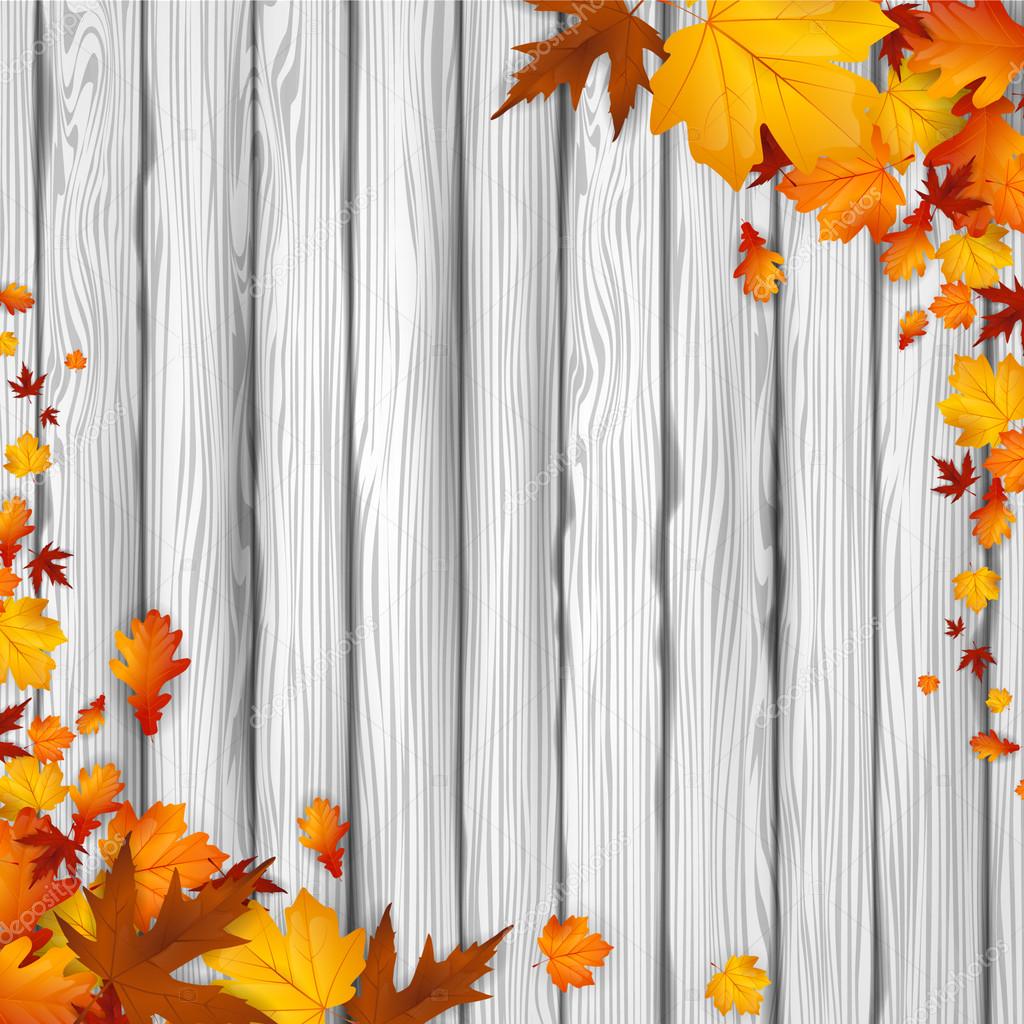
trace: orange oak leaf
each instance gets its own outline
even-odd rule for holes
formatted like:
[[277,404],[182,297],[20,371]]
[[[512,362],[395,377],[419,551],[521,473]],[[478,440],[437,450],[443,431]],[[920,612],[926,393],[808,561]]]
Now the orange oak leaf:
[[38,594],[41,587],[43,575],[55,586],[71,587],[65,572],[65,567],[58,563],[73,556],[69,553],[53,546],[49,542],[26,564],[34,591]]
[[920,337],[924,337],[929,321],[927,315],[923,310],[908,311],[899,321],[900,333],[898,341],[898,346],[901,351],[906,348]]
[[298,839],[301,845],[318,852],[318,862],[322,864],[334,878],[342,878],[342,860],[345,849],[339,844],[349,830],[349,822],[340,822],[341,813],[339,806],[332,806],[325,798],[317,797],[306,809],[304,818],[298,818],[297,823],[302,833]]
[[35,301],[27,287],[10,282],[4,289],[0,290],[0,304],[4,305],[10,315],[25,312],[34,305]]
[[101,694],[86,707],[79,710],[76,721],[76,727],[80,735],[96,734],[105,722],[105,695]]
[[190,659],[174,659],[182,637],[181,630],[171,631],[169,616],[162,616],[157,610],[150,610],[143,622],[133,619],[131,639],[119,631],[115,635],[115,645],[125,661],[111,659],[109,663],[112,673],[134,692],[127,699],[147,736],[156,735],[163,708],[171,701],[171,694],[159,692],[164,685],[184,672],[190,666]]
[[968,453],[963,459],[959,470],[953,461],[931,456],[938,467],[940,480],[946,482],[932,488],[936,493],[951,498],[952,503],[956,503],[979,477],[975,471],[971,455]]
[[1024,489],[1024,432],[1016,430],[1003,431],[999,436],[1000,446],[992,448],[989,456],[985,463],[985,467],[992,474],[1001,478],[1007,491],[1018,492]]
[[64,361],[65,367],[72,370],[82,370],[86,367],[87,359],[83,354],[80,349],[76,349],[66,355]]
[[86,890],[86,898],[95,920],[95,935],[85,934],[69,923],[65,931],[68,946],[88,970],[113,986],[131,1024],[142,1024],[159,1016],[172,1024],[210,1024],[229,1021],[233,1024],[274,1024],[273,1019],[213,985],[199,985],[177,980],[172,974],[203,953],[245,943],[225,929],[245,912],[255,884],[270,862],[218,887],[207,887],[194,898],[184,896],[179,872],[171,871],[155,925],[143,934],[137,932],[138,913],[137,868],[129,847],[121,848],[101,894]]
[[989,645],[983,645],[967,649],[962,652],[962,658],[958,667],[958,671],[969,667],[971,671],[979,680],[983,679],[984,672],[988,664],[996,664],[996,660],[992,654]]
[[423,1024],[453,1007],[489,999],[489,995],[472,988],[474,983],[492,970],[489,963],[499,944],[511,928],[507,927],[482,943],[474,943],[465,949],[457,948],[443,961],[435,961],[432,938],[428,935],[409,986],[400,991],[395,988],[394,975],[397,957],[390,907],[388,905],[370,942],[359,993],[346,1004],[345,1010],[350,1019],[357,1024]]
[[6,566],[0,566],[0,599],[11,597],[20,583],[22,578]]
[[568,916],[562,923],[553,915],[546,924],[537,944],[546,958],[546,969],[553,983],[564,993],[569,986],[582,987],[593,985],[594,981],[590,968],[603,966],[606,956],[615,948],[603,940],[599,933],[590,933],[587,917]]
[[72,816],[75,836],[80,842],[99,826],[99,817],[116,811],[123,805],[115,799],[125,788],[120,771],[113,763],[103,765],[97,764],[89,771],[84,768],[80,769],[78,786],[70,786],[69,795],[76,808]]
[[1000,739],[993,728],[988,734],[980,732],[970,740],[970,746],[978,758],[992,762],[1001,756],[1007,756],[1019,750],[1020,746],[1006,738]]
[[786,277],[779,267],[784,261],[780,254],[766,248],[765,241],[748,221],[741,224],[741,237],[739,252],[746,254],[733,273],[734,278],[744,277],[743,294],[752,294],[756,301],[768,302],[771,295],[778,293],[778,282],[786,282]]
[[59,426],[57,418],[59,410],[52,406],[47,406],[40,414],[40,424],[46,426]]
[[987,550],[995,544],[1000,544],[1003,538],[1010,536],[1010,524],[1015,522],[1015,517],[1008,507],[1006,495],[1001,480],[995,476],[984,498],[985,503],[982,507],[971,513],[969,518],[977,522],[972,533]]
[[28,727],[27,734],[33,745],[33,755],[44,764],[63,760],[63,753],[73,742],[75,735],[61,723],[59,716],[53,715],[44,718],[36,717]]
[[570,87],[572,104],[576,109],[594,61],[606,54],[611,64],[608,90],[615,139],[633,106],[638,87],[650,91],[650,82],[644,66],[644,55],[647,50],[663,60],[667,56],[660,35],[653,27],[635,16],[624,0],[595,0],[585,4],[572,0],[529,0],[538,11],[550,11],[577,17],[577,21],[548,40],[514,46],[515,50],[527,54],[532,60],[514,74],[515,82],[502,106],[492,115],[492,119],[500,116],[520,102],[529,102],[538,96],[549,97],[558,84],[566,84]]
[[34,377],[32,371],[23,363],[19,372],[15,379],[7,381],[16,398],[24,398],[35,397],[41,394],[42,388],[46,378],[47,374],[43,374],[38,377]]
[[961,280],[941,285],[940,295],[935,298],[928,309],[942,319],[946,328],[970,327],[976,317],[976,309],[971,299],[971,289]]
[[1015,279],[1012,287],[1002,282],[992,287],[983,287],[976,289],[979,295],[990,302],[1002,304],[1004,308],[983,316],[983,329],[975,344],[979,344],[990,338],[1004,336],[1008,344],[1015,328],[1024,321],[1024,287]]
[[0,507],[0,558],[5,566],[10,567],[21,548],[20,540],[35,531],[35,527],[28,524],[32,512],[21,497],[16,497],[4,501]]
[[892,280],[909,279],[915,273],[922,276],[928,260],[934,257],[935,250],[928,235],[932,228],[931,210],[929,204],[921,203],[911,214],[904,218],[903,222],[907,227],[898,231],[888,232],[882,239],[882,243],[888,243],[889,247],[880,256],[885,274]]
[[112,864],[127,835],[135,868],[136,896],[136,924],[141,929],[147,928],[151,919],[157,915],[175,873],[179,875],[183,886],[193,888],[207,881],[227,859],[227,855],[208,842],[209,837],[203,831],[186,835],[185,805],[155,803],[138,818],[130,802],[123,802],[107,826],[107,842],[101,845],[101,851],[108,864]]
[[31,699],[26,699],[22,703],[0,710],[0,762],[12,758],[28,756],[28,751],[17,745],[2,739],[3,735],[19,728],[21,723],[21,718]]
[[940,684],[938,677],[926,674],[918,677],[917,684],[923,694],[928,695],[936,691]]
[[955,638],[961,635],[965,628],[965,624],[961,615],[956,621],[949,619],[945,619],[946,629],[945,633],[947,637]]

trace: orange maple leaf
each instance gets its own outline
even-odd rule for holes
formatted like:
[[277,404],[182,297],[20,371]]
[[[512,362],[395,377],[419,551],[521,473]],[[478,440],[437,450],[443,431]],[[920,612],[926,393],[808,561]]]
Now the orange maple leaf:
[[73,742],[75,734],[61,724],[60,716],[52,715],[45,718],[35,717],[27,730],[28,736],[33,745],[33,755],[44,764],[63,760],[63,753]]
[[0,301],[6,308],[9,314],[25,312],[34,305],[35,301],[31,294],[26,287],[15,283],[9,283],[4,289],[0,290]]
[[195,888],[207,881],[227,859],[227,855],[208,842],[208,834],[201,832],[186,834],[185,805],[155,803],[140,817],[136,816],[131,802],[124,802],[107,825],[107,842],[101,845],[101,851],[108,864],[113,862],[124,840],[128,835],[136,874],[136,924],[141,929],[147,928],[151,919],[158,914],[174,874],[178,874],[184,887]]
[[1022,799],[1024,799],[1024,778],[1018,784],[1015,789],[1015,793]]
[[924,336],[929,322],[927,315],[922,309],[908,312],[899,320],[900,332],[898,341],[899,349],[903,350],[920,337]]
[[97,764],[88,772],[84,768],[80,769],[78,786],[70,786],[69,795],[76,807],[76,812],[72,815],[75,839],[80,842],[99,826],[99,818],[103,815],[114,812],[121,807],[121,803],[115,799],[125,788],[120,771],[113,763],[103,765]]
[[928,695],[936,691],[941,683],[935,675],[922,675],[918,677],[917,684],[922,693]]
[[993,475],[1000,477],[1007,491],[1018,492],[1024,489],[1024,432],[1017,430],[1002,431],[999,436],[1000,446],[992,448],[989,456],[984,465]]
[[32,513],[23,498],[17,497],[4,501],[0,507],[0,558],[5,566],[10,567],[21,548],[20,540],[35,531],[35,527],[27,524]]
[[778,293],[778,282],[786,282],[786,277],[779,267],[784,261],[779,253],[766,248],[765,241],[748,221],[741,224],[741,240],[738,251],[746,254],[733,273],[734,278],[744,277],[743,294],[753,294],[755,301],[768,302],[771,295]]
[[171,694],[158,692],[165,684],[185,671],[190,666],[190,659],[175,659],[174,656],[182,637],[182,631],[170,631],[170,616],[163,616],[151,609],[142,623],[137,618],[132,621],[133,635],[130,639],[119,631],[115,635],[115,645],[125,660],[110,659],[111,672],[134,692],[127,700],[135,709],[135,715],[141,724],[145,735],[156,735],[163,708],[171,701]]
[[569,916],[561,923],[554,914],[544,927],[542,935],[537,941],[541,951],[545,955],[547,971],[553,982],[564,993],[569,986],[582,987],[593,985],[594,981],[590,968],[603,966],[606,956],[615,948],[603,940],[599,933],[589,933],[588,917]]
[[6,566],[0,566],[0,599],[12,596],[21,581],[21,577]]
[[305,834],[299,837],[300,844],[319,853],[318,861],[336,878],[342,877],[342,858],[345,851],[340,845],[341,840],[349,830],[349,822],[340,822],[341,813],[339,806],[332,806],[326,798],[317,797],[305,810],[306,817],[296,819],[299,827]]
[[619,134],[623,124],[634,103],[637,88],[652,89],[644,64],[644,54],[647,50],[663,60],[667,57],[660,35],[653,27],[635,16],[623,0],[596,0],[583,4],[573,0],[529,0],[538,11],[551,11],[578,17],[578,21],[548,40],[515,46],[514,49],[530,56],[532,61],[514,73],[515,82],[502,106],[491,116],[493,120],[520,102],[529,102],[541,94],[547,99],[559,84],[567,84],[571,90],[572,106],[576,108],[594,62],[605,53],[612,63],[608,89],[615,139]]
[[76,721],[76,727],[80,735],[94,734],[98,732],[105,720],[105,695],[101,694],[85,708],[79,710]]
[[64,364],[66,368],[73,370],[82,370],[86,367],[87,361],[87,357],[85,357],[80,349],[76,349],[65,356]]
[[988,734],[980,732],[970,740],[970,745],[978,758],[993,762],[1001,756],[1007,756],[1019,750],[1019,745],[1007,739],[1000,739],[993,728]]
[[928,309],[942,319],[946,328],[970,327],[974,320],[977,310],[971,301],[971,288],[961,281],[957,281],[941,285],[940,295],[935,298]]
[[993,477],[988,491],[984,497],[985,505],[970,514],[970,519],[976,521],[972,533],[987,550],[995,544],[1000,544],[1003,538],[1010,536],[1010,524],[1016,521],[1007,504],[1006,493],[999,477]]

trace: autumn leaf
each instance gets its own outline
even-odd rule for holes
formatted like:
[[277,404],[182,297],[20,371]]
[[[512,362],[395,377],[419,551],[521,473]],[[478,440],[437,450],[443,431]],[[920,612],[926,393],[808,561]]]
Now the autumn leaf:
[[80,768],[78,785],[69,787],[69,795],[76,808],[72,818],[76,838],[81,841],[99,826],[99,817],[117,811],[122,805],[116,798],[125,788],[119,769],[112,763],[103,765],[97,764],[89,771]]
[[599,933],[589,933],[588,917],[568,916],[562,923],[553,915],[544,927],[541,937],[536,941],[545,958],[546,969],[553,983],[564,993],[570,985],[580,988],[593,985],[594,979],[590,968],[603,966],[606,958],[614,947],[606,942]]
[[742,260],[733,273],[734,278],[744,277],[743,294],[753,294],[755,301],[768,302],[771,295],[778,293],[778,282],[786,282],[786,275],[778,268],[784,261],[780,254],[766,248],[765,241],[748,221],[741,224],[741,240],[738,251],[745,254]]
[[184,672],[190,666],[190,659],[175,659],[174,655],[181,641],[183,632],[170,630],[170,616],[161,616],[157,610],[149,610],[144,621],[133,619],[131,639],[119,631],[115,635],[115,644],[124,661],[111,658],[109,665],[114,675],[134,692],[127,698],[146,736],[156,735],[163,708],[171,701],[171,693],[159,693],[163,686]]
[[985,181],[985,191],[989,198],[993,219],[1018,231],[1024,231],[1024,157],[1018,155],[992,169]]
[[98,732],[105,720],[105,706],[106,700],[105,695],[101,694],[86,707],[79,710],[76,721],[76,728],[80,735],[94,734]]
[[891,280],[908,279],[915,273],[922,275],[928,260],[934,257],[935,251],[929,236],[932,225],[930,206],[926,203],[921,203],[911,214],[902,220],[906,227],[897,231],[888,232],[881,240],[890,246],[880,255],[884,271]]
[[924,336],[929,323],[927,315],[923,310],[908,311],[899,321],[900,333],[898,340],[898,348],[902,351],[920,337]]
[[1024,433],[1015,429],[1000,433],[999,437],[1000,447],[993,447],[985,463],[985,467],[992,475],[1000,477],[1007,491],[1018,492],[1024,489]]
[[1012,701],[1012,696],[1007,690],[1003,689],[991,688],[985,703],[991,712],[996,714],[1000,713],[1008,708]]
[[0,355],[5,357],[14,355],[18,344],[18,338],[10,331],[0,332]]
[[355,1024],[423,1024],[453,1007],[488,999],[488,995],[473,988],[472,984],[492,970],[488,963],[510,928],[506,928],[482,943],[474,943],[466,949],[457,948],[444,960],[435,962],[432,939],[428,935],[409,987],[399,991],[394,986],[394,973],[397,956],[389,906],[385,911],[370,944],[359,992],[346,1006],[346,1012]]
[[976,317],[976,309],[971,300],[971,290],[965,283],[959,282],[945,283],[941,286],[940,295],[935,298],[929,308],[931,312],[942,319],[946,328],[951,329],[962,327],[969,328]]
[[945,619],[946,629],[945,633],[947,637],[955,638],[961,635],[965,628],[965,624],[961,615],[955,622],[951,619]]
[[730,956],[724,969],[713,975],[706,988],[705,997],[713,999],[715,1007],[724,1018],[734,1007],[739,1015],[759,1015],[764,995],[759,991],[772,983],[764,969],[755,966],[758,958],[754,956]]
[[942,272],[948,282],[962,280],[972,288],[989,287],[998,281],[997,269],[1011,265],[1013,252],[1001,240],[1006,233],[1006,229],[991,223],[982,236],[975,237],[966,232],[951,235],[940,245],[935,256],[942,261]]
[[792,166],[792,162],[775,140],[767,126],[762,124],[760,129],[762,148],[762,158],[752,166],[751,173],[756,174],[756,178],[747,185],[749,189],[768,182],[780,171]]
[[1024,61],[1024,29],[1011,18],[999,0],[990,0],[970,7],[962,3],[935,3],[919,18],[924,33],[910,39],[914,52],[909,59],[910,68],[916,71],[937,70],[941,73],[931,88],[935,96],[953,96],[967,86],[980,80],[975,100],[982,107],[993,103],[1001,97]]
[[35,301],[27,287],[10,282],[4,289],[0,290],[0,301],[6,308],[9,314],[25,312],[34,305]]
[[40,414],[40,424],[44,426],[59,426],[57,418],[59,410],[52,406],[47,406]]
[[1010,524],[1016,521],[1007,504],[1006,493],[999,478],[994,476],[988,491],[984,497],[985,505],[970,514],[970,519],[977,522],[972,532],[984,548],[989,549],[995,544],[1000,544],[1003,538],[1010,536]]
[[913,48],[907,37],[908,32],[913,35],[921,36],[925,34],[920,18],[921,10],[916,4],[902,3],[883,9],[884,15],[898,26],[882,39],[879,55],[888,62],[890,71],[899,78],[902,73],[905,52]]
[[928,166],[925,182],[925,191],[918,191],[918,196],[932,207],[939,210],[955,223],[960,224],[969,215],[986,206],[985,201],[965,194],[965,190],[971,186],[973,177],[973,156],[968,159],[966,164],[951,168],[941,180],[934,166]]
[[29,740],[33,743],[33,755],[43,764],[63,760],[63,751],[70,747],[75,737],[74,733],[62,725],[59,716],[52,715],[45,718],[35,717],[27,731]]
[[67,640],[58,621],[42,614],[48,603],[46,599],[25,597],[6,602],[0,613],[0,683],[10,676],[21,691],[27,688],[48,689],[51,673],[56,663],[48,653]]
[[21,548],[19,540],[35,531],[35,527],[27,524],[32,512],[21,497],[3,501],[0,507],[0,558],[5,566],[10,567]]
[[763,154],[760,127],[766,125],[781,148],[804,175],[812,172],[820,156],[835,157],[842,149],[870,149],[871,121],[880,103],[878,91],[870,82],[832,62],[865,60],[872,45],[894,28],[876,4],[845,1],[824,5],[793,4],[785,0],[752,0],[739,4],[725,0],[709,0],[705,18],[674,33],[664,45],[669,57],[652,78],[651,130],[658,135],[685,120],[691,153],[698,162],[712,166],[736,191]]
[[65,567],[58,563],[73,556],[69,553],[47,543],[27,565],[31,582],[35,593],[39,592],[44,574],[53,586],[71,587],[65,573]]
[[5,449],[7,461],[4,466],[12,475],[20,478],[30,474],[35,474],[44,472],[51,466],[49,445],[40,446],[37,438],[27,432],[18,439],[16,444],[7,445]]
[[327,799],[317,797],[306,809],[304,818],[298,818],[297,823],[303,834],[299,838],[300,844],[319,853],[318,860],[334,878],[342,878],[342,858],[345,851],[340,842],[349,830],[349,822],[340,822],[341,813],[339,806],[332,806]]
[[977,345],[990,338],[1004,336],[1008,344],[1015,328],[1024,321],[1024,287],[1015,278],[1013,287],[1000,283],[993,287],[979,288],[978,293],[981,297],[991,302],[1001,304],[1005,307],[985,316],[983,329],[977,340]]
[[57,763],[42,765],[32,755],[14,759],[6,763],[4,776],[0,776],[0,818],[14,820],[22,810],[27,808],[39,812],[51,810],[65,800],[69,788],[63,784],[63,774]]
[[890,153],[899,158],[915,154],[915,145],[926,153],[961,130],[966,119],[953,113],[953,99],[946,97],[937,97],[931,94],[930,88],[940,76],[938,70],[899,76],[894,70],[889,73],[887,90],[881,93],[881,104],[875,122]]
[[953,578],[954,598],[958,600],[963,599],[972,611],[978,612],[985,608],[989,602],[998,598],[1000,576],[985,566],[977,570],[966,570]]
[[80,1008],[90,1001],[90,992],[95,980],[90,973],[64,973],[75,957],[71,951],[61,948],[50,948],[35,959],[28,959],[32,946],[30,938],[20,937],[0,949],[0,1019],[6,1024],[75,1024],[79,1020]]
[[931,490],[950,499],[955,504],[979,478],[975,470],[970,453],[966,453],[959,470],[953,461],[931,456],[938,468],[940,481],[945,481]]
[[982,447],[995,443],[1010,421],[1024,418],[1024,369],[1011,354],[1001,360],[995,375],[987,359],[983,356],[976,358],[958,355],[954,359],[954,372],[948,379],[955,393],[938,403],[938,407],[948,425],[962,429],[957,442],[957,446]]
[[970,745],[978,759],[987,760],[992,763],[1001,756],[1007,756],[1019,750],[1019,745],[1007,739],[1000,739],[993,728],[988,734],[980,732],[970,740]]
[[22,844],[38,850],[34,855],[32,880],[34,883],[47,877],[53,878],[63,867],[72,878],[76,875],[80,860],[87,852],[73,836],[66,835],[52,823],[47,815],[37,819],[33,830],[20,840]]
[[940,684],[938,677],[926,674],[918,677],[917,685],[924,695],[929,695],[937,690]]
[[172,973],[202,954],[243,943],[226,929],[246,911],[246,902],[266,865],[221,887],[204,889],[193,900],[183,895],[178,871],[172,871],[158,917],[153,927],[140,936],[137,932],[136,879],[130,849],[126,846],[119,852],[101,895],[91,892],[85,893],[95,920],[95,935],[83,934],[70,925],[63,930],[70,949],[90,972],[112,984],[131,1024],[146,1024],[158,1015],[172,1024],[211,1024],[216,1021],[270,1024],[272,1019],[216,986],[192,984],[175,979]]
[[615,139],[633,106],[637,87],[650,91],[650,83],[644,65],[644,53],[648,51],[663,59],[665,55],[661,37],[653,27],[635,16],[623,0],[612,0],[583,4],[569,0],[529,0],[538,11],[551,11],[577,17],[578,21],[548,40],[513,47],[531,58],[528,64],[514,73],[515,82],[503,104],[491,117],[496,118],[520,102],[529,102],[538,96],[549,97],[559,83],[570,86],[573,108],[577,107],[592,66],[599,57],[607,55],[611,64],[608,89]]
[[979,681],[983,679],[984,673],[988,665],[997,663],[988,645],[983,645],[973,648],[967,649],[962,652],[962,658],[958,666],[958,671],[969,668]]
[[208,967],[227,975],[228,980],[217,982],[224,991],[266,1012],[269,1017],[280,1024],[302,1021],[311,1024],[322,1024],[328,1009],[346,1004],[355,994],[354,982],[366,965],[364,957],[365,932],[360,928],[342,936],[336,912],[320,903],[303,888],[292,905],[285,910],[286,933],[282,933],[264,907],[251,902],[248,911],[227,927],[227,931],[241,941],[239,945],[203,954]]
[[87,357],[84,356],[80,349],[76,349],[66,355],[64,361],[65,367],[72,370],[81,370],[85,369],[87,362]]
[[[212,876],[209,880],[195,887],[191,891],[199,891],[208,886],[219,887],[250,872],[255,861],[255,857],[250,857],[234,863],[219,875]],[[284,893],[287,892],[264,874],[257,881],[253,890],[254,895]]]
[[21,581],[21,577],[5,566],[0,566],[0,599],[5,599],[12,596]]
[[17,398],[24,398],[35,397],[40,394],[47,375],[45,373],[35,379],[27,366],[23,363],[20,371],[16,378],[8,381],[10,387]]
[[[21,718],[30,701],[28,699],[19,704],[0,710],[0,737],[19,728],[21,723]],[[0,761],[4,761],[12,758],[28,756],[28,751],[10,742],[0,739]]]

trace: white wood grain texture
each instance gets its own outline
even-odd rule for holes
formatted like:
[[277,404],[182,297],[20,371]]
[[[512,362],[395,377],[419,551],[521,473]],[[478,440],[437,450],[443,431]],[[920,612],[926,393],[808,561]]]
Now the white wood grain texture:
[[[786,256],[790,272],[777,313],[780,319],[778,447],[782,576],[778,624],[778,871],[780,912],[774,999],[779,1021],[824,1019],[867,1024],[872,998],[872,768],[876,729],[873,719],[873,481],[871,407],[871,294],[876,257],[866,231],[850,243],[819,243],[816,217],[795,213],[790,201],[782,199],[778,250]],[[866,62],[857,70],[870,76]]]
[[256,776],[256,847],[261,857],[276,855],[273,876],[290,894],[271,900],[278,912],[305,886],[320,901],[344,911],[345,883],[334,879],[297,840],[296,819],[314,798],[324,796],[346,816],[349,666],[347,464],[345,409],[347,385],[346,235],[355,212],[345,191],[349,162],[348,65],[337,52],[348,52],[348,10],[343,4],[261,3],[256,7],[257,85],[256,122],[259,161],[255,280],[256,314],[256,523],[259,557],[254,712],[252,718]]
[[246,290],[250,270],[251,52],[251,5],[163,3],[146,8],[145,50],[149,128],[144,222],[146,298],[144,556],[145,605],[171,615],[172,625],[185,631],[181,652],[193,659],[190,669],[171,684],[173,696],[154,740],[145,747],[148,801],[187,802],[189,828],[206,831],[217,845],[237,857],[248,855],[252,848],[251,705],[252,632],[251,303]]
[[559,747],[557,737],[559,654],[555,566],[559,490],[558,371],[561,340],[559,290],[558,101],[518,108],[494,122],[488,119],[507,93],[510,69],[522,63],[510,51],[513,44],[543,37],[553,27],[551,15],[539,15],[522,2],[463,6],[466,241],[464,384],[465,390],[465,739],[463,765],[463,828],[466,869],[462,896],[464,938],[483,939],[510,922],[516,926],[496,960],[496,971],[481,984],[495,998],[466,1008],[472,1021],[528,1020],[548,1024],[558,1021],[557,992],[543,970],[530,968],[539,958],[535,938],[557,908]]
[[[981,726],[985,710],[980,686],[964,672],[955,672],[963,649],[977,640],[978,617],[952,598],[951,578],[982,552],[971,537],[967,516],[975,501],[969,496],[954,505],[932,491],[938,477],[932,454],[959,462],[966,450],[954,448],[956,432],[945,426],[935,404],[949,393],[947,381],[955,352],[969,352],[975,331],[947,330],[932,312],[927,335],[901,352],[898,347],[899,319],[909,311],[929,308],[943,280],[937,263],[929,263],[924,276],[893,282],[879,272],[877,316],[873,341],[878,355],[877,407],[879,666],[876,736],[879,779],[876,814],[879,911],[877,954],[880,986],[879,1020],[895,1024],[914,1018],[982,948],[985,864],[983,802],[984,775],[971,754],[967,741]],[[949,1019],[982,1020],[984,978],[967,976],[950,1003],[938,1004]],[[944,618],[962,615],[968,625],[965,636],[956,640],[945,637]],[[938,691],[927,697],[915,685],[921,674],[936,674],[942,682]],[[909,200],[915,202],[922,175],[913,167],[903,182]],[[947,220],[935,213],[935,246],[950,234]]]
[[[127,702],[128,691],[108,670],[115,630],[124,629],[139,610],[139,558],[142,535],[138,423],[140,372],[139,273],[136,229],[139,192],[139,9],[116,3],[46,3],[43,7],[43,36],[51,41],[43,55],[46,116],[41,177],[44,318],[41,359],[28,359],[29,366],[48,375],[41,404],[59,408],[59,426],[40,430],[56,461],[39,492],[46,518],[29,543],[35,551],[48,542],[73,553],[67,571],[73,590],[42,585],[68,637],[66,671],[51,690],[48,710],[73,729],[77,711],[105,692],[108,718],[99,734],[80,737],[65,755],[65,776],[76,781],[80,769],[112,761],[122,770],[126,798],[137,801],[142,793],[141,730]],[[80,347],[89,361],[86,370],[74,373],[63,366],[64,355]]]
[[[669,667],[668,694],[666,893],[669,1009],[662,1020],[703,1019],[714,1012],[704,997],[711,961],[721,964],[738,950],[758,957],[773,970],[774,790],[772,688],[773,661],[775,346],[773,332],[778,296],[765,305],[742,293],[741,281],[733,281],[741,223],[747,219],[776,250],[780,243],[772,217],[772,184],[736,194],[711,170],[694,162],[682,132],[671,139],[667,206],[663,215],[669,234],[668,280],[677,285],[670,289],[667,384],[668,507],[667,546]],[[774,986],[766,990],[762,1014],[771,1020]]]
[[355,515],[352,561],[355,624],[373,624],[368,639],[356,647],[352,880],[356,921],[372,929],[390,902],[398,938],[398,977],[409,978],[428,931],[442,956],[459,940],[461,811],[458,804],[459,668],[459,519],[462,494],[459,473],[458,255],[457,126],[459,8],[451,3],[358,5],[357,9],[357,112],[353,133],[356,161],[355,192],[373,198],[354,223],[353,366],[354,409],[353,476]]
[[607,68],[598,65],[571,120],[574,141],[567,175],[565,441],[584,453],[567,471],[564,579],[566,665],[563,785],[566,879],[565,913],[581,915],[616,948],[597,986],[564,1003],[564,1021],[656,1020],[663,967],[661,861],[662,678],[659,642],[663,611],[658,586],[662,431],[660,394],[661,310],[661,144],[648,130],[649,100],[642,94],[619,139],[613,143],[607,93]]

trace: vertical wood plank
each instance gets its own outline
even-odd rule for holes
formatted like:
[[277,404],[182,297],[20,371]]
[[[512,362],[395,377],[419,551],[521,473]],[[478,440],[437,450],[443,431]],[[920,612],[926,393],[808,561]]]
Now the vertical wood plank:
[[[768,971],[773,971],[774,803],[773,615],[775,502],[775,350],[774,327],[778,295],[765,304],[742,294],[741,282],[733,280],[741,223],[748,219],[774,249],[780,246],[773,218],[771,184],[736,194],[711,170],[694,163],[681,130],[669,148],[668,203],[663,217],[670,234],[668,280],[681,284],[669,290],[669,331],[666,358],[668,477],[668,695],[666,902],[669,948],[667,1021],[702,1015],[710,960],[720,964],[737,951],[758,956]],[[771,1020],[774,986],[765,990],[764,1016]]]
[[255,698],[250,721],[254,731],[256,786],[256,846],[261,856],[277,855],[273,875],[290,895],[272,901],[275,911],[288,905],[302,886],[321,900],[342,910],[347,885],[333,879],[297,841],[296,818],[315,797],[325,796],[347,816],[349,649],[353,641],[348,605],[347,372],[347,242],[351,219],[362,214],[347,192],[349,163],[347,6],[304,3],[267,3],[256,6],[258,191],[256,266],[252,289],[256,304],[256,525],[259,542]]
[[251,6],[238,2],[198,5],[174,2],[145,8],[148,142],[144,223],[145,270],[144,459],[144,603],[171,615],[173,624],[185,631],[182,652],[193,659],[189,671],[174,683],[174,697],[146,754],[147,800],[188,803],[188,826],[206,831],[221,848],[244,857],[252,848],[251,678],[252,658],[252,434],[250,254],[251,86]]
[[564,552],[565,657],[566,661],[563,789],[566,877],[576,879],[563,900],[565,913],[589,915],[589,924],[615,946],[615,967],[563,1009],[566,1021],[657,1019],[663,962],[661,877],[663,685],[660,645],[664,595],[659,593],[662,422],[661,417],[662,272],[660,224],[662,189],[661,141],[650,136],[648,97],[642,94],[619,139],[613,143],[607,96],[607,68],[597,68],[572,119],[574,138],[567,184],[567,330],[564,385],[564,444],[584,447],[586,456],[567,470]]
[[386,906],[393,902],[399,954],[398,976],[409,978],[428,931],[438,950],[446,951],[459,940],[460,830],[458,743],[460,728],[460,562],[459,385],[459,200],[457,184],[458,75],[459,8],[448,2],[431,4],[386,3],[357,6],[356,192],[374,199],[354,222],[353,311],[354,466],[353,622],[374,624],[370,637],[355,649],[355,787],[352,840],[354,897],[358,922],[373,928]]
[[528,1020],[548,1024],[557,1021],[557,993],[542,969],[530,970],[539,957],[535,938],[558,905],[558,700],[559,648],[555,567],[561,463],[558,436],[558,373],[561,339],[559,292],[559,122],[557,101],[519,109],[492,123],[488,117],[503,101],[516,60],[510,46],[550,32],[553,20],[517,3],[464,5],[466,259],[465,408],[465,720],[463,822],[466,867],[462,895],[465,938],[472,940],[489,936],[508,923],[516,924],[497,960],[498,970],[483,983],[495,998],[467,1007],[467,1018],[476,1021]]
[[[41,178],[44,318],[41,353],[24,355],[29,367],[48,374],[41,403],[59,408],[59,426],[39,428],[56,461],[36,495],[46,519],[29,540],[34,551],[48,542],[73,553],[67,571],[73,590],[42,585],[69,639],[65,672],[51,691],[48,710],[73,729],[76,711],[103,692],[107,698],[107,720],[99,735],[80,737],[65,755],[64,776],[77,781],[79,768],[112,761],[121,768],[128,798],[137,801],[142,794],[141,732],[126,701],[127,691],[108,671],[114,633],[138,614],[141,511],[139,444],[140,329],[139,324],[139,257],[136,234],[139,194],[139,57],[138,8],[115,3],[54,3],[43,5],[45,127]],[[62,366],[65,353],[80,347],[89,360],[86,370],[74,373]]]

